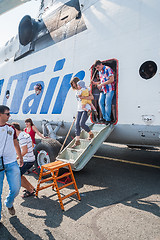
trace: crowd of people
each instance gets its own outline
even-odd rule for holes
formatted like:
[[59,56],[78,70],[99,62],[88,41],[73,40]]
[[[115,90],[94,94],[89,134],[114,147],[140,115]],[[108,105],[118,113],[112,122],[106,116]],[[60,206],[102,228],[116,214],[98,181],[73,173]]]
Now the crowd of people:
[[94,63],[95,73],[93,79],[91,79],[91,88],[85,86],[85,82],[77,77],[73,78],[70,83],[73,90],[75,90],[78,103],[76,123],[75,130],[76,138],[72,148],[76,147],[76,146],[80,145],[80,136],[81,128],[85,130],[88,134],[88,140],[94,139],[94,135],[90,129],[86,124],[86,122],[91,112],[91,108],[93,110],[95,117],[95,122],[103,123],[107,125],[111,123],[111,110],[113,113],[113,121],[115,121],[115,89],[114,72],[109,66],[105,66],[100,60],[96,60],[95,65]]
[[[3,187],[4,176],[6,175],[9,187],[9,192],[5,201],[5,205],[11,215],[15,215],[15,210],[13,204],[15,197],[18,195],[21,185],[24,189],[22,198],[34,196],[35,192],[35,188],[27,179],[24,175],[33,165],[35,161],[35,158],[33,150],[35,146],[35,133],[43,139],[47,138],[42,133],[41,134],[33,123],[32,119],[29,118],[25,120],[26,128],[22,131],[19,123],[15,122],[11,124],[7,123],[10,116],[10,109],[4,105],[0,105],[0,139],[1,143],[0,148],[0,223],[1,221],[1,211],[2,207],[1,198]],[[80,136],[81,128],[85,130],[88,134],[88,140],[94,139],[94,135],[86,123],[86,122],[92,110],[95,116],[96,121],[104,123],[107,125],[111,122],[112,101],[115,101],[115,83],[113,70],[109,66],[105,66],[100,60],[97,60],[94,65],[95,71],[94,77],[91,81],[91,87],[86,87],[85,82],[76,77],[73,78],[70,82],[72,89],[76,91],[76,96],[78,103],[75,131],[76,137],[73,148],[81,144],[80,141]],[[37,95],[41,90],[40,85],[37,85],[35,89]],[[17,162],[18,159],[19,165]]]
[[[19,123],[15,122],[11,124],[7,123],[9,119],[10,115],[10,109],[4,105],[0,105],[0,139],[1,143],[0,148],[0,224],[1,222],[1,212],[2,208],[1,197],[3,188],[3,184],[4,176],[6,175],[9,187],[9,192],[4,203],[8,210],[11,215],[15,215],[15,209],[13,205],[14,199],[19,193],[21,185],[24,189],[22,197],[24,198],[32,196],[35,194],[35,189],[32,185],[27,179],[24,175],[34,164],[35,160],[35,156],[33,150],[35,143],[35,134],[39,135],[42,138],[47,138],[42,134],[41,134],[33,123],[31,119],[29,118],[25,120],[26,128],[22,131]],[[17,159],[20,163],[18,165]]]

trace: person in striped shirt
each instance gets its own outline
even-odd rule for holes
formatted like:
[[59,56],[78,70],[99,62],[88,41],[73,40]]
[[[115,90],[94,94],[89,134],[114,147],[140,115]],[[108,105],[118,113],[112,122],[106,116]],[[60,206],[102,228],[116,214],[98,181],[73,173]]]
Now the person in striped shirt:
[[115,87],[114,77],[113,70],[108,66],[103,65],[103,64],[100,60],[96,60],[95,64],[94,65],[96,69],[97,70],[99,71],[99,75],[101,83],[97,85],[98,89],[100,89],[103,91],[100,93],[99,104],[103,117],[104,121],[105,124],[109,124],[111,120],[111,111],[112,99],[114,95]]
[[33,154],[32,140],[29,134],[28,134],[23,131],[21,131],[19,123],[14,123],[16,122],[12,123],[16,131],[16,135],[17,135],[23,158],[23,161],[24,163],[22,167],[20,167],[21,177],[21,186],[25,188],[23,198],[31,196],[34,196],[35,192],[35,190],[34,188],[26,178],[26,177],[22,175],[27,171],[34,165],[35,159],[34,152]]

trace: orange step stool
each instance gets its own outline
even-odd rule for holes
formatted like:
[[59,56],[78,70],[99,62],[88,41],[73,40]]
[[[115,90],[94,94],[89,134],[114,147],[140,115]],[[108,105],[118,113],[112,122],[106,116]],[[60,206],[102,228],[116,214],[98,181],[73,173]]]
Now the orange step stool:
[[[70,163],[65,163],[61,161],[57,161],[47,164],[41,166],[41,170],[39,176],[38,182],[36,190],[36,197],[38,197],[38,193],[39,191],[49,187],[56,188],[56,190],[60,204],[62,210],[64,210],[64,206],[62,202],[65,199],[75,194],[77,194],[78,200],[81,200],[80,196],[75,180]],[[73,184],[74,185],[75,191],[71,192],[70,194],[66,195],[63,197],[61,197],[60,190]],[[63,185],[60,187],[58,187],[57,180],[69,176],[70,174],[72,182]],[[61,168],[65,168],[67,167],[68,169],[70,171],[60,176],[58,176],[59,170]],[[41,184],[45,182],[52,181],[53,179],[53,183],[48,184],[44,186],[40,187],[40,183]],[[42,177],[51,174],[51,177],[46,178],[42,180]]]

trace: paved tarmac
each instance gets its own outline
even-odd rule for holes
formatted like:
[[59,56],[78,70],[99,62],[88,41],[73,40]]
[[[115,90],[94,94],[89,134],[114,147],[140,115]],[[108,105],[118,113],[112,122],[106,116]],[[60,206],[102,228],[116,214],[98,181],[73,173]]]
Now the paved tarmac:
[[[42,239],[47,240],[63,240],[79,240],[83,239],[88,240],[92,239],[109,240],[124,240],[128,239],[133,240],[160,240],[160,149],[156,148],[144,149],[135,148],[131,149],[124,145],[108,144],[103,144],[84,169],[79,172],[74,172],[75,177],[82,200],[79,202],[75,196],[69,198],[64,201],[65,212],[61,210],[57,196],[51,188],[46,189],[39,192],[39,199],[32,197],[21,199],[22,189],[14,204],[16,211],[16,216],[10,217],[3,203],[2,217],[3,215],[3,225],[0,226],[0,240],[17,239],[34,240],[38,240]],[[37,175],[33,173],[27,175],[27,179],[36,187],[37,181]],[[8,192],[8,186],[5,178],[2,200],[3,202]],[[68,193],[69,189],[65,189],[62,193]]]

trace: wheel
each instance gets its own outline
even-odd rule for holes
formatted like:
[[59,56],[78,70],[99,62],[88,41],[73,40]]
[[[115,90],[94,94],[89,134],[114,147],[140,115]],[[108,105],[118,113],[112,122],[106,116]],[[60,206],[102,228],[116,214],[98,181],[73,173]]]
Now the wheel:
[[35,167],[38,174],[40,173],[41,166],[48,163],[53,162],[54,162],[60,150],[61,146],[61,145],[57,140],[51,139],[44,139],[46,140],[42,140],[38,145],[37,144],[34,150],[35,158],[36,158],[35,163]]

